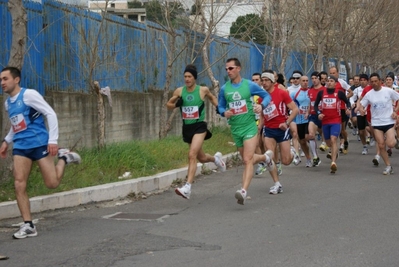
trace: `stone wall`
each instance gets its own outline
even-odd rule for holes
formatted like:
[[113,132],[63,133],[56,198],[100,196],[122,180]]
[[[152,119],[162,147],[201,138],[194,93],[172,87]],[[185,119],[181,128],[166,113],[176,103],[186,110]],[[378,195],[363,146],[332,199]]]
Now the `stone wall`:
[[[112,92],[112,109],[109,105],[107,99],[104,95],[105,112],[106,116],[105,125],[105,130],[106,144],[134,140],[151,140],[159,138],[160,125],[159,120],[162,109],[162,90],[145,93],[119,92]],[[55,92],[48,91],[46,94],[46,101],[53,107],[57,114],[59,125],[59,145],[62,147],[73,147],[76,143],[76,148],[89,147],[95,147],[97,143],[97,97],[93,94],[89,94],[69,92]],[[169,135],[181,135],[181,118],[180,113],[176,113]],[[214,106],[208,102],[206,106],[207,108],[207,122],[214,111]],[[225,125],[224,120],[218,116],[217,123]],[[168,111],[169,116],[173,111]],[[2,110],[4,113],[4,108],[2,105]]]

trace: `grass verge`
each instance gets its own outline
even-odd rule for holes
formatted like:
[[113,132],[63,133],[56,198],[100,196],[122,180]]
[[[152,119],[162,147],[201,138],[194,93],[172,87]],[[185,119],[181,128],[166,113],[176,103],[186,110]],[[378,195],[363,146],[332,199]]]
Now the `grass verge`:
[[[144,141],[135,141],[113,144],[106,146],[103,150],[93,149],[82,149],[78,151],[82,158],[82,163],[79,165],[66,166],[64,177],[60,185],[57,189],[47,189],[44,184],[38,166],[34,164],[28,181],[27,190],[29,197],[44,195],[81,188],[120,181],[118,177],[127,172],[131,172],[131,179],[153,175],[162,172],[187,166],[188,162],[187,156],[189,145],[183,142],[181,137],[171,136],[162,140]],[[206,153],[213,154],[218,151],[224,154],[232,153],[236,151],[236,147],[232,145],[233,142],[229,128],[221,128],[217,127],[212,129],[213,137],[203,143],[203,149]],[[0,184],[0,202],[14,200],[15,198],[13,179]]]

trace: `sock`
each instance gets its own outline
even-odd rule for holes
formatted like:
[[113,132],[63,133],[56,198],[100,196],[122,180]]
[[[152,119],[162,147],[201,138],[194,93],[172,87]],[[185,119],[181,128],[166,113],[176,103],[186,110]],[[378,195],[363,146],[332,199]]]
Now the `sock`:
[[311,151],[313,155],[313,157],[318,157],[318,155],[316,151],[317,151],[316,149],[317,145],[315,140],[313,139],[311,140],[309,140],[309,144]]
[[281,185],[279,181],[278,180],[275,184],[275,186],[279,186],[280,188]]
[[188,187],[186,188],[191,189],[191,184],[187,182],[185,185],[185,187]]
[[32,221],[24,221],[25,224],[29,224],[32,229],[34,226]]

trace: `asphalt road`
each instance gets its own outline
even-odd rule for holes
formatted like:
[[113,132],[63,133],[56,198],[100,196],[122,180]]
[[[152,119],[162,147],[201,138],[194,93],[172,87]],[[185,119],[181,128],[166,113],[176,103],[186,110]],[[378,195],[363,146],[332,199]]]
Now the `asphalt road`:
[[[10,237],[17,228],[11,225],[18,223],[21,219],[9,219],[0,221],[0,254],[9,256],[8,260],[0,261],[0,267],[73,266],[119,267],[136,266],[282,266],[286,267],[355,266],[363,267],[367,266],[390,267],[399,265],[399,183],[398,174],[385,177],[382,173],[384,166],[374,167],[371,162],[375,149],[371,147],[369,155],[362,155],[359,141],[351,140],[349,153],[338,159],[338,170],[335,175],[329,174],[329,165],[325,153],[321,153],[322,164],[315,168],[305,168],[304,160],[299,166],[284,166],[281,180],[284,192],[278,195],[267,194],[272,181],[268,173],[253,179],[249,191],[249,198],[243,206],[237,204],[233,194],[240,187],[242,167],[233,167],[224,172],[199,177],[193,187],[190,201],[175,195],[173,188],[150,196],[146,199],[131,202],[127,199],[35,214],[39,236],[22,240],[14,240]],[[399,150],[394,150],[391,160],[394,171],[399,171]],[[133,218],[149,219],[139,221]]]

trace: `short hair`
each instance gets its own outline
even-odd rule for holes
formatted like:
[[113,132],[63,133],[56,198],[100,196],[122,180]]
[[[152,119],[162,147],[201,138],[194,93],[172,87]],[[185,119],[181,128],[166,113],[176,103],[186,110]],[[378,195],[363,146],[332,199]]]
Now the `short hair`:
[[374,73],[370,74],[370,79],[373,77],[377,77],[379,81],[380,79],[381,81],[380,75],[377,73]]
[[256,76],[257,75],[261,77],[261,73],[257,72],[256,72],[252,74],[252,76]]
[[314,71],[313,73],[312,71],[311,77],[315,76],[318,77],[319,72],[318,71]]
[[279,73],[277,75],[277,83],[281,84],[285,86],[285,85],[284,82],[285,84],[285,79],[283,74]]
[[237,66],[241,67],[241,65],[240,61],[236,58],[230,58],[228,59],[227,59],[226,63],[233,61],[234,61],[235,66]]
[[8,67],[3,68],[1,72],[8,71],[9,71],[11,75],[14,79],[18,77],[19,79],[21,76],[21,72],[18,68],[10,66],[6,66]]
[[327,72],[323,71],[322,71],[318,73],[318,77],[320,81],[322,78],[321,76],[323,75],[328,76]]
[[364,74],[360,74],[359,77],[359,79],[362,79],[369,80],[369,79],[368,75],[363,73]]

